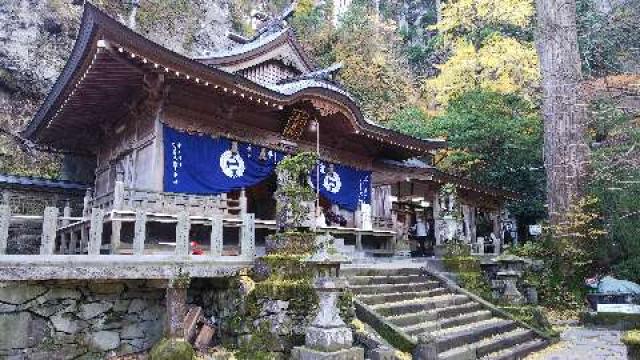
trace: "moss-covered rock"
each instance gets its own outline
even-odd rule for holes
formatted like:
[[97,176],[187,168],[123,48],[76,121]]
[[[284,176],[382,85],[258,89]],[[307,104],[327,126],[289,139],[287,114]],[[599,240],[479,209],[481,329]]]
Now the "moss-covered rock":
[[195,358],[195,352],[191,344],[183,340],[175,339],[168,339],[166,338],[155,344],[150,353],[150,360],[191,360]]
[[631,330],[624,333],[621,339],[622,343],[626,345],[627,349],[627,358],[630,360],[636,360],[640,359],[640,330]]

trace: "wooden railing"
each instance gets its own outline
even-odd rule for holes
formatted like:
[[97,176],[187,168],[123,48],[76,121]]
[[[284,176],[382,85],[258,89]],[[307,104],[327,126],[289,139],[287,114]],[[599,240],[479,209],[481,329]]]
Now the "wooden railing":
[[86,192],[83,215],[88,216],[91,208],[99,208],[106,211],[117,210],[133,210],[142,209],[146,211],[161,213],[176,213],[184,211],[191,215],[197,215],[214,211],[219,211],[226,217],[232,216],[240,217],[247,212],[247,200],[245,190],[240,191],[238,199],[229,198],[227,194],[213,195],[199,195],[159,192],[125,187],[124,182],[116,181],[113,191],[94,197],[90,189]]
[[[251,261],[255,256],[255,214],[244,213],[239,217],[225,217],[223,213],[214,209],[208,216],[191,216],[185,210],[174,213],[155,213],[138,208],[134,211],[128,210],[112,210],[108,212],[100,208],[92,208],[88,217],[71,217],[69,208],[65,206],[60,217],[60,210],[55,207],[46,207],[42,216],[12,214],[9,206],[0,204],[0,258],[7,253],[10,226],[13,221],[35,221],[42,222],[42,230],[40,238],[40,255],[82,255],[93,256],[109,254],[116,255],[124,254],[121,247],[119,230],[123,222],[134,222],[134,235],[130,254],[134,256],[146,256],[145,248],[147,223],[175,224],[175,257],[186,257],[191,255],[189,233],[192,223],[212,227],[208,254],[203,254],[213,259],[223,257],[223,231],[225,227],[240,228],[239,237],[239,257]],[[110,244],[103,246],[103,233],[104,223],[118,224],[118,234],[112,233]]]

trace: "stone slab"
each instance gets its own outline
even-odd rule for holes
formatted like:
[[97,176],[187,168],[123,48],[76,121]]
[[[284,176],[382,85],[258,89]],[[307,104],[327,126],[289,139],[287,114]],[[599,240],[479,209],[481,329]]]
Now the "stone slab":
[[0,259],[0,281],[39,280],[62,279],[84,280],[151,279],[171,279],[188,272],[192,277],[203,277],[208,278],[233,276],[237,274],[239,270],[252,266],[252,261],[238,256],[224,256],[214,259],[207,257],[195,255],[189,255],[179,259],[171,255],[147,255],[141,256],[119,255],[50,255],[46,256],[34,255],[2,255]]
[[356,347],[348,349],[344,349],[339,351],[333,352],[322,352],[311,349],[304,347],[297,347],[292,350],[292,359],[297,360],[364,360],[364,349]]

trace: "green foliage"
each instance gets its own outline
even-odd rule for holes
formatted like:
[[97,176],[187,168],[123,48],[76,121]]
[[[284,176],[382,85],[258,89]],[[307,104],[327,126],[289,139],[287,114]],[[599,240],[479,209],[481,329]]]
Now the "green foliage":
[[583,71],[588,76],[599,77],[611,74],[617,74],[632,71],[634,66],[637,68],[640,64],[637,57],[640,53],[640,34],[637,30],[637,26],[640,21],[640,3],[636,1],[626,1],[622,3],[613,5],[611,11],[602,11],[602,7],[596,0],[577,0],[577,15],[578,37]]
[[341,293],[338,299],[337,304],[342,320],[346,323],[349,324],[354,320],[356,315],[354,305],[354,295],[350,289],[346,289],[343,293]]
[[479,89],[506,94],[515,93],[533,101],[537,96],[537,91],[540,78],[536,51],[532,43],[522,42],[514,38],[497,33],[492,33],[483,38],[479,47],[474,45],[471,41],[464,39],[457,40],[452,44],[453,54],[446,63],[437,67],[440,71],[438,76],[425,80],[423,88],[424,95],[431,106],[445,106],[451,100],[459,96],[465,92]]
[[413,136],[424,138],[447,138],[449,148],[439,154],[439,166],[446,171],[465,177],[472,177],[475,181],[523,193],[524,200],[510,205],[509,208],[522,225],[534,223],[545,216],[545,178],[543,170],[542,147],[542,123],[537,109],[530,103],[517,95],[504,95],[494,92],[472,91],[464,94],[450,103],[442,114],[431,118],[416,108],[409,108],[398,114],[390,123],[390,127]]
[[574,266],[574,261],[569,258],[564,258],[560,255],[553,237],[547,231],[541,239],[533,241],[508,249],[506,253],[518,256],[543,261],[543,271],[528,271],[524,274],[523,281],[529,285],[534,286],[538,292],[540,304],[547,307],[559,310],[571,310],[580,309],[583,302],[585,290],[583,284],[584,279],[577,274],[582,272],[580,270],[571,274],[567,274],[564,268]]
[[627,257],[620,261],[616,263],[612,267],[616,277],[629,280],[640,284],[640,262],[637,257],[633,256],[631,257],[627,256]]
[[240,345],[235,353],[236,358],[239,360],[276,360],[281,358],[281,355],[273,352],[273,350],[279,348],[279,343],[276,335],[271,332],[269,322],[261,322],[257,328],[252,331],[249,339],[240,343]]
[[640,330],[631,330],[625,332],[622,337],[621,340],[625,345],[629,345],[640,346]]
[[599,98],[590,105],[592,120],[588,128],[594,145],[592,150],[591,165],[593,170],[588,188],[589,195],[597,201],[595,211],[599,213],[606,233],[599,247],[598,267],[605,270],[611,265],[616,276],[634,281],[640,281],[640,242],[638,242],[638,228],[640,228],[640,150],[640,126],[637,119],[619,109],[612,98]]
[[504,306],[500,306],[501,309],[507,312],[517,319],[539,330],[541,330],[551,337],[556,337],[560,334],[554,330],[542,308],[538,306],[512,306],[506,305]]
[[480,268],[480,263],[478,259],[474,257],[470,256],[459,256],[455,257],[444,257],[443,261],[445,266],[449,271],[459,273],[463,273],[478,272],[479,274]]
[[524,32],[530,32],[532,27],[532,20],[534,13],[534,5],[533,0],[453,0],[445,3],[442,8],[442,21],[434,27],[451,38],[464,37],[471,40],[475,40],[476,47],[481,42],[485,34],[498,30],[502,30],[506,33],[513,33],[513,28],[517,28]]
[[184,340],[164,338],[153,347],[150,353],[150,360],[191,360],[195,358],[195,352],[191,344]]
[[445,46],[452,49],[452,54],[443,64],[438,66],[439,74],[426,80],[422,89],[430,106],[435,107],[445,106],[451,100],[468,91],[480,89],[507,94],[516,93],[529,99],[535,99],[537,95],[539,78],[537,54],[532,42],[532,21],[534,13],[533,0],[455,0],[446,2],[442,6],[441,21],[431,28],[440,31],[445,41]]
[[626,330],[636,329],[640,328],[640,314],[633,314],[621,313],[585,312],[581,314],[581,320],[584,324],[616,328]]
[[479,266],[479,261],[477,261],[477,266],[470,268],[461,268],[457,275],[458,282],[461,287],[475,294],[488,301],[493,301],[491,289],[490,285],[481,272]]

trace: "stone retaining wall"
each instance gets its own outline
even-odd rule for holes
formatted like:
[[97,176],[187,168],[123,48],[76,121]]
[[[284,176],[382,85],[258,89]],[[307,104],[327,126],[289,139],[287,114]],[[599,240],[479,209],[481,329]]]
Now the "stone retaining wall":
[[148,349],[161,338],[163,331],[165,309],[163,284],[155,281],[136,280],[115,282],[77,281],[17,282],[0,282],[0,358],[17,359],[100,359],[110,355],[131,353]]

